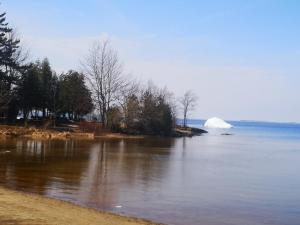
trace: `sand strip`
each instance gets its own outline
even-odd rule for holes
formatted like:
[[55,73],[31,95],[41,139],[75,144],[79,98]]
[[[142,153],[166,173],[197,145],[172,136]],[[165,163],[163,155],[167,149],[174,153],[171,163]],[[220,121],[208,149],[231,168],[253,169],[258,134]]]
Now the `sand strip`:
[[3,225],[122,225],[146,225],[144,224],[154,225],[155,223],[150,222],[139,219],[125,217],[104,212],[100,212],[95,210],[82,207],[62,201],[25,193],[13,191],[0,187],[0,224]]

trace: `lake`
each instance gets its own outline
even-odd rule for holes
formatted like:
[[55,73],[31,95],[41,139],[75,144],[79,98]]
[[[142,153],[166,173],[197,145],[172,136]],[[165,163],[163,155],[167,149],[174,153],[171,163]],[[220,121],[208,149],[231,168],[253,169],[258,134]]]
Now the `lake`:
[[[192,225],[196,224],[211,225],[255,225],[261,224],[284,225],[300,225],[300,125],[289,123],[266,123],[262,122],[230,121],[235,127],[229,130],[209,130],[209,134],[190,138],[149,138],[142,140],[95,140],[91,141],[77,140],[52,140],[6,139],[0,140],[0,185],[13,189],[65,200],[81,205],[125,215],[148,219],[158,222],[177,225]],[[192,126],[201,127],[202,120],[188,121]],[[233,135],[221,135],[225,133]]]

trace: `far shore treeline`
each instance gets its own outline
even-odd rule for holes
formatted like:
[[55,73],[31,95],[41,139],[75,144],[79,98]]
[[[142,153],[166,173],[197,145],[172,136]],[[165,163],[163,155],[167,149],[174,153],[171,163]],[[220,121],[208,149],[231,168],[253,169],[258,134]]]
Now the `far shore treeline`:
[[2,13],[0,17],[0,111],[1,123],[12,124],[16,123],[19,118],[26,126],[30,120],[37,119],[44,121],[58,121],[63,119],[69,121],[94,120],[102,123],[103,128],[133,134],[163,135],[167,136],[171,135],[176,125],[177,102],[182,110],[185,128],[187,115],[195,105],[196,97],[191,91],[187,91],[184,96],[176,101],[174,95],[165,88],[159,88],[151,82],[138,82],[131,76],[125,75],[116,51],[112,47],[108,40],[95,42],[85,55],[81,56],[80,71],[71,70],[61,74],[57,74],[47,58],[30,62],[28,55],[21,45],[20,41],[13,30],[6,21],[6,14]]

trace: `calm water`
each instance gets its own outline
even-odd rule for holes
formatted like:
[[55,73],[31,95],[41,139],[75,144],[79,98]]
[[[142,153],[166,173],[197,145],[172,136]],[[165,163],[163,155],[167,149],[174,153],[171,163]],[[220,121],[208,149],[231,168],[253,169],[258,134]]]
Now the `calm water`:
[[[0,184],[13,189],[36,193],[69,201],[102,210],[149,219],[167,224],[240,225],[272,224],[277,225],[300,225],[300,125],[294,124],[283,124],[248,122],[231,122],[236,126],[232,129],[227,131],[211,130],[208,135],[193,138],[163,139],[156,138],[143,140],[115,141],[103,141],[99,140],[91,141],[36,141],[25,139],[0,140]],[[200,126],[201,121],[189,121],[195,126]],[[234,134],[229,136],[220,135],[225,132]]]

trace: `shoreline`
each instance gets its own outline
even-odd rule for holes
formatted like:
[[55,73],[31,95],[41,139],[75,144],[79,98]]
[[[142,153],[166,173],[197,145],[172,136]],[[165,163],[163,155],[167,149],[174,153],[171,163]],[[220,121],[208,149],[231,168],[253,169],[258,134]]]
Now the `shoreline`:
[[[97,134],[94,132],[90,132],[84,131],[77,129],[71,129],[68,131],[63,130],[63,131],[57,129],[51,128],[44,128],[28,127],[12,125],[0,125],[0,138],[4,138],[8,137],[11,138],[15,138],[22,137],[20,138],[45,139],[85,139],[89,140],[100,139],[143,139],[146,137],[164,137],[157,135],[134,135],[123,133],[116,133],[108,131],[102,132],[101,134]],[[190,127],[186,127],[176,126],[174,129],[173,133],[170,137],[176,138],[177,137],[190,137],[197,136],[208,133],[207,131],[202,129]]]
[[44,139],[83,139],[87,140],[102,139],[142,139],[146,137],[145,135],[131,135],[119,133],[108,132],[104,132],[100,135],[97,135],[92,132],[76,131],[60,131],[52,129],[44,129],[32,127],[28,127],[11,125],[0,125],[0,138],[21,138]]
[[23,192],[8,189],[4,187],[0,186],[0,225],[14,225],[12,224],[24,225],[32,224],[39,225],[70,225],[68,224],[77,225],[96,225],[100,224],[107,225],[117,225],[121,224],[128,225],[157,225],[158,223],[132,217],[123,216],[108,212],[100,211],[90,208],[84,207],[65,201]]

